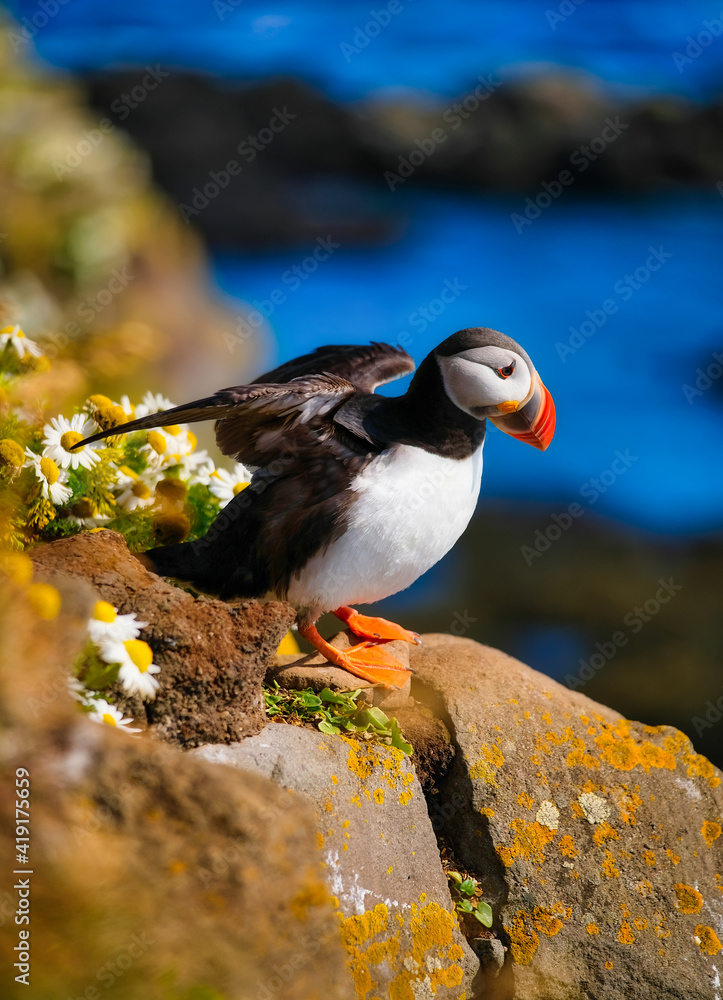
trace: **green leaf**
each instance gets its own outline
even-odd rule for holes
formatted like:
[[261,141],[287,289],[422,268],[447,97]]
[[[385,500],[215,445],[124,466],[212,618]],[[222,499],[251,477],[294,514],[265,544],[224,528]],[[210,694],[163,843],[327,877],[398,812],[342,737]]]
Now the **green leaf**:
[[336,735],[341,731],[338,727],[326,721],[321,721],[318,726],[319,730],[323,733],[331,735]]
[[481,923],[488,928],[492,926],[493,920],[493,912],[491,907],[486,901],[479,901],[473,915]]
[[463,899],[458,901],[456,905],[457,909],[465,913],[474,913],[474,908],[471,902],[467,899]]
[[310,691],[302,691],[300,697],[301,702],[306,709],[318,709],[322,707],[322,701],[316,694]]
[[396,719],[397,718],[391,718],[391,745],[400,750],[406,755],[413,755],[413,748],[411,744],[404,740],[401,729]]
[[322,701],[337,704],[346,705],[358,695],[359,691],[338,693],[333,691],[327,687],[326,687],[319,692],[319,697]]
[[477,886],[476,882],[469,878],[465,879],[459,883],[458,888],[460,892],[467,896],[473,896],[476,890]]

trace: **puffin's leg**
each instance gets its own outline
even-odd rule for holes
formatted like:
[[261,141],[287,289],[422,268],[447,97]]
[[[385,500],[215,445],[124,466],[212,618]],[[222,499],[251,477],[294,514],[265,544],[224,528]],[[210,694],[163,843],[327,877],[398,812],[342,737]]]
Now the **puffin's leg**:
[[347,625],[350,630],[362,638],[374,641],[404,640],[419,645],[423,645],[419,635],[383,618],[366,616],[361,614],[350,606],[341,606],[332,612]]
[[402,688],[411,675],[411,671],[404,668],[402,664],[379,644],[364,642],[343,651],[337,649],[323,639],[312,620],[299,620],[298,632],[332,663],[372,683],[380,683],[391,688]]

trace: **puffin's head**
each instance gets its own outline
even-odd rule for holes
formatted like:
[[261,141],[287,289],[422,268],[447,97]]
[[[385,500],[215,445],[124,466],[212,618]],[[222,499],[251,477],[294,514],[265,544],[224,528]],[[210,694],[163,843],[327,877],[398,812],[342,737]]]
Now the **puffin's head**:
[[527,353],[511,338],[488,328],[468,328],[454,334],[441,343],[433,352],[439,367],[447,395],[458,408],[478,419],[488,418],[504,432],[544,451],[550,443],[555,429],[555,408],[551,395],[543,384]]

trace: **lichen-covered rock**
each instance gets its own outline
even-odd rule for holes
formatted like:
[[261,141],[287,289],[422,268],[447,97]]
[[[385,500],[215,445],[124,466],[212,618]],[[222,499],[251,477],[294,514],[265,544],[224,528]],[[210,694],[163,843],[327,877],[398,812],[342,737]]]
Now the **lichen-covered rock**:
[[493,902],[498,934],[509,947],[509,962],[486,996],[518,1000],[600,1000],[678,998],[682,1000],[709,1000],[718,995],[719,970],[723,969],[723,798],[720,774],[677,729],[625,721],[615,712],[565,688],[498,651],[466,639],[427,634],[424,648],[412,651],[413,695],[424,698],[445,720],[459,749],[432,811],[433,823],[451,839],[458,859],[481,879],[486,898]]
[[[68,997],[98,1000],[107,993],[119,1000],[189,1000],[193,997],[221,1000],[326,1000],[353,996],[336,916],[322,878],[312,809],[259,774],[243,774],[196,759],[149,737],[136,737],[86,719],[67,693],[67,664],[79,649],[94,596],[89,587],[65,583],[61,616],[50,622],[35,617],[21,593],[0,588],[0,758],[4,793],[0,800],[0,959],[4,973],[2,996],[8,999],[56,1000]],[[17,880],[30,879],[30,988],[13,978],[21,925],[13,919],[20,900]],[[20,767],[29,773],[30,842],[28,855],[15,851],[15,775]]]
[[318,733],[309,729],[270,723],[262,733],[235,746],[204,747],[194,751],[193,755],[259,772],[310,801],[315,808],[328,885],[337,902],[340,925],[349,955],[349,967],[359,1000],[434,998],[453,1000],[474,995],[470,988],[479,963],[460,934],[422,792],[409,759],[396,749]]
[[234,604],[194,596],[147,571],[140,561],[130,554],[122,536],[114,532],[84,533],[41,546],[31,552],[38,578],[60,574],[85,580],[122,613],[136,612],[138,620],[148,622],[141,635],[153,648],[154,660],[161,668],[159,692],[151,703],[125,696],[119,685],[109,691],[114,702],[137,723],[144,723],[160,738],[188,748],[208,742],[230,742],[259,731],[266,722],[261,690],[264,675],[284,634],[295,617],[292,606],[278,602],[261,603],[250,601]]

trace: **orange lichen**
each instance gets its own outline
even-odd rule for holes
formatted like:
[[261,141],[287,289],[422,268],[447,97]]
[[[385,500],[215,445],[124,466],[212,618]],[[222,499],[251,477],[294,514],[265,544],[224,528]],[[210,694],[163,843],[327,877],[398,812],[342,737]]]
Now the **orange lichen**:
[[623,921],[618,935],[618,940],[623,944],[629,945],[634,943],[636,939],[631,927],[627,921]]
[[656,862],[655,856],[653,850],[646,850],[643,854],[643,858],[646,864],[651,867],[655,866]]
[[546,846],[554,839],[556,832],[542,825],[536,821],[528,822],[520,818],[515,818],[510,825],[514,835],[513,843],[509,846],[505,845],[498,848],[498,854],[506,867],[510,867],[517,858],[522,858],[533,862],[540,866],[544,863]]
[[613,968],[613,961],[609,960],[605,962],[605,969],[609,970]]
[[620,873],[616,865],[613,857],[610,851],[606,849],[606,860],[601,863],[601,868],[604,875],[609,878],[619,877]]
[[691,914],[699,912],[703,903],[703,896],[694,888],[682,883],[674,884],[674,890],[678,898],[677,909],[684,913]]
[[518,804],[528,809],[532,808],[535,802],[534,798],[525,792],[522,792],[518,795],[517,800]]
[[546,907],[538,906],[533,909],[532,914],[533,923],[535,928],[549,937],[555,936],[563,927],[563,921],[559,918],[568,919],[571,915],[571,908],[564,907],[563,904],[558,902],[551,907]]
[[668,740],[664,741],[666,745],[664,749],[647,740],[638,741],[630,732],[630,723],[625,720],[620,720],[613,725],[607,724],[594,740],[601,752],[601,758],[604,762],[617,769],[627,771],[639,766],[647,772],[652,768],[666,768],[671,770],[676,768],[676,759],[673,751],[668,745]]
[[510,925],[504,928],[509,937],[511,954],[514,962],[519,965],[529,965],[539,945],[539,938],[533,927],[528,928],[526,924],[532,920],[524,910],[519,910]]
[[680,856],[676,855],[671,849],[666,849],[666,853],[674,866],[678,864],[681,860]]
[[572,749],[565,759],[569,767],[578,766],[585,767],[592,770],[600,768],[600,763],[598,759],[587,751],[584,740],[580,738],[575,738],[572,742]]
[[708,847],[710,848],[715,840],[722,834],[721,826],[718,822],[712,821],[704,821],[701,828],[701,833]]
[[640,931],[648,928],[648,924],[647,919],[641,916],[637,916],[633,921],[635,928]]
[[552,719],[549,710],[545,710],[545,711],[541,713],[541,720],[548,725],[552,725]]
[[614,800],[621,815],[621,819],[628,825],[636,825],[635,813],[642,803],[642,798],[636,793],[640,785],[636,785],[632,793],[624,786],[613,794]]
[[579,852],[575,849],[573,838],[569,835],[565,835],[560,840],[559,845],[562,855],[572,858],[577,856]]
[[593,836],[593,841],[596,846],[600,846],[608,840],[615,839],[619,839],[619,833],[605,820],[597,829]]
[[597,935],[600,933],[598,928],[595,922],[591,922],[586,925],[586,929],[589,935]]
[[697,925],[695,929],[695,936],[702,952],[711,956],[716,955],[723,947],[715,932],[711,927],[704,925]]

